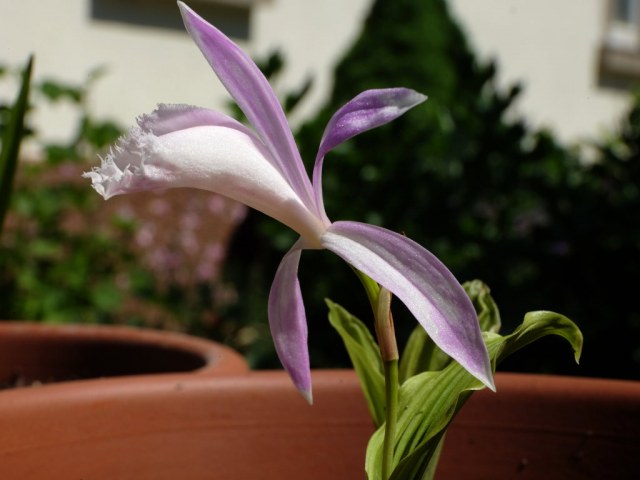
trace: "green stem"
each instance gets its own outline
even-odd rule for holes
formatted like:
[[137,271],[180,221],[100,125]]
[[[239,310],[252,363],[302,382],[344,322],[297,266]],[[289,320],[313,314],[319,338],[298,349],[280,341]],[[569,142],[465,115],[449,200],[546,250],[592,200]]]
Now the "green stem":
[[384,364],[385,390],[385,423],[382,462],[382,480],[388,480],[393,470],[393,459],[396,434],[399,384],[398,351],[393,320],[390,307],[391,301],[391,292],[380,286],[365,274],[354,268],[355,273],[359,278],[368,296],[374,315],[374,324],[381,355]]
[[398,399],[398,359],[384,361],[385,377],[385,403],[386,407],[385,412],[386,417],[385,424],[382,463],[382,479],[387,480],[390,478],[392,471],[397,419]]

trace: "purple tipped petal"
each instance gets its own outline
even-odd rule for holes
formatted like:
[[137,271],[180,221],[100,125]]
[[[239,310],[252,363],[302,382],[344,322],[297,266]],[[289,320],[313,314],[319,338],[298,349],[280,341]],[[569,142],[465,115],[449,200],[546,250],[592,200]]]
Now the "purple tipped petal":
[[329,151],[345,141],[363,132],[385,124],[397,118],[413,107],[425,101],[428,97],[413,90],[405,88],[391,88],[387,89],[380,89],[368,90],[359,94],[342,107],[333,115],[326,128],[320,145],[318,155],[323,157]]
[[276,349],[281,362],[296,387],[307,400],[312,404],[310,367],[307,340],[307,329],[306,316],[297,274],[301,251],[304,247],[303,241],[299,240],[284,257],[279,266],[272,285],[269,297],[268,313],[271,332]]
[[216,28],[208,23],[182,2],[178,2],[186,28],[225,87],[245,114],[277,162],[282,175],[286,178],[298,195],[310,209],[313,204],[312,189],[283,110],[270,84],[256,65],[240,48]]
[[439,347],[457,361],[473,375],[490,388],[494,389],[491,367],[474,308],[470,300],[451,272],[433,255],[418,244],[403,236],[379,227],[353,222],[336,222],[330,226],[321,239],[322,245],[333,252],[389,290],[403,302]]
[[413,90],[404,88],[391,88],[385,89],[368,90],[359,94],[341,108],[333,115],[324,132],[317,155],[313,173],[313,184],[316,200],[320,213],[324,212],[321,181],[323,158],[329,151],[345,141],[361,133],[385,124],[397,118],[413,107],[425,101],[427,97]]

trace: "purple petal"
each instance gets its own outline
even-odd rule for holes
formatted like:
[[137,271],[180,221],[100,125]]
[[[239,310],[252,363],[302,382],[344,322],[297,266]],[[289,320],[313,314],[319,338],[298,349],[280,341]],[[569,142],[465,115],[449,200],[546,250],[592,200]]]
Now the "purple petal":
[[432,254],[408,238],[382,228],[354,222],[336,222],[330,226],[321,239],[322,245],[333,252],[389,290],[403,302],[437,345],[489,388],[494,389],[491,367],[474,308],[470,300],[451,272]]
[[329,151],[345,141],[361,133],[385,124],[397,118],[413,107],[425,101],[427,97],[413,90],[404,88],[390,88],[388,89],[368,90],[359,94],[341,108],[333,115],[324,132],[317,155],[313,173],[313,188],[320,215],[324,213],[321,182],[323,158]]
[[391,88],[387,89],[368,90],[356,96],[335,113],[327,125],[320,145],[318,155],[323,157],[329,151],[345,141],[363,132],[385,124],[397,118],[413,107],[425,101],[427,97],[413,90],[405,88]]
[[157,136],[163,135],[171,132],[199,126],[216,125],[236,129],[259,141],[251,130],[236,120],[225,114],[208,109],[181,104],[160,104],[156,110],[149,114],[143,115],[138,118],[138,125],[142,130],[153,134]]
[[311,381],[309,356],[307,342],[307,327],[306,316],[297,274],[300,257],[304,245],[301,238],[283,258],[278,268],[270,291],[268,313],[271,332],[277,353],[283,366],[290,376],[295,386],[308,401],[312,403]]
[[249,56],[221,32],[207,22],[182,2],[178,2],[186,28],[225,87],[245,114],[275,159],[282,175],[286,178],[298,195],[310,209],[313,205],[313,196],[310,182],[282,108],[270,84]]

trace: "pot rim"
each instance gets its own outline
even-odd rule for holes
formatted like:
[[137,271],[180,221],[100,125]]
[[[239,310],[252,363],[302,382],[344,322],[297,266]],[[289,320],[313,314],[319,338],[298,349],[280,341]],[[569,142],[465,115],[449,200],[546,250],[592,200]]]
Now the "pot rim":
[[109,383],[127,381],[138,382],[141,377],[151,376],[157,378],[162,376],[181,377],[189,375],[214,377],[244,375],[250,370],[243,357],[231,348],[214,341],[181,333],[120,325],[98,325],[72,324],[56,325],[19,321],[0,321],[0,341],[10,342],[12,338],[28,338],[41,345],[71,345],[76,342],[80,344],[102,343],[128,347],[139,345],[145,348],[153,347],[194,356],[202,361],[202,365],[192,370],[177,372],[145,372],[122,375],[68,380],[41,385],[36,388],[21,388],[2,390],[0,394],[4,395],[17,391],[22,393],[26,390],[55,389],[63,388],[69,384],[86,384],[90,382]]

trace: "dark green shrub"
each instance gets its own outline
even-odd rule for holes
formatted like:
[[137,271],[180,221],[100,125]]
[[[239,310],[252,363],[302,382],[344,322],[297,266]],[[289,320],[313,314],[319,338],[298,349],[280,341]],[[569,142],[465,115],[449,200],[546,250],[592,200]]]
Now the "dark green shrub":
[[[544,355],[521,356],[536,359],[534,365],[510,364],[510,368],[609,376],[636,376],[638,367],[638,309],[632,305],[627,286],[639,274],[638,233],[637,158],[637,110],[633,111],[620,143],[625,145],[623,158],[611,147],[603,148],[603,161],[589,168],[574,151],[558,144],[551,132],[534,131],[508,111],[520,91],[517,86],[505,90],[496,87],[494,65],[480,63],[447,10],[445,1],[377,0],[368,17],[361,35],[336,68],[333,93],[318,115],[300,129],[297,137],[306,162],[312,161],[326,122],[335,110],[365,88],[408,86],[429,95],[430,101],[387,126],[359,136],[328,156],[325,162],[324,192],[327,211],[332,220],[347,219],[371,222],[407,234],[439,256],[462,281],[478,277],[490,285],[503,314],[506,332],[521,321],[522,312],[544,308],[561,312],[575,320],[586,335],[582,366],[544,364]],[[350,271],[330,255],[314,252],[302,256],[301,281],[309,316],[312,361],[331,364],[336,361],[335,340],[326,325],[323,297],[328,296],[367,319],[366,301]],[[235,261],[241,261],[246,277],[235,280],[248,304],[265,304],[270,279],[284,250],[293,243],[294,234],[254,213],[237,237]],[[251,317],[265,322],[263,310],[251,307]],[[401,320],[396,323],[401,330],[411,328],[414,322]],[[553,348],[555,344],[543,342],[539,348]]]

